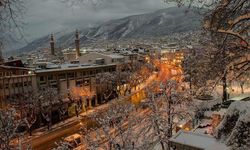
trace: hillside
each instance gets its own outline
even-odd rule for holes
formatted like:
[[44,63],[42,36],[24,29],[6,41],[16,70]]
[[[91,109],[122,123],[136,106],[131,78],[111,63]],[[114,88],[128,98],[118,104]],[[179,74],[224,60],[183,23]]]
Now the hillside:
[[[109,21],[100,25],[96,27],[90,28],[85,28],[79,29],[80,34],[81,44],[83,45],[88,42],[94,42],[100,40],[116,40],[129,39],[144,38],[161,37],[172,34],[176,33],[180,33],[198,30],[200,29],[200,24],[201,16],[191,11],[187,12],[187,8],[181,8],[174,7],[170,8],[164,9],[151,13],[131,16],[119,19]],[[74,45],[74,29],[72,29],[72,32],[67,32],[63,31],[55,34],[56,44],[57,47],[68,47]],[[35,40],[24,47],[16,51],[20,52],[27,52],[41,48],[49,47],[49,35],[48,35]]]

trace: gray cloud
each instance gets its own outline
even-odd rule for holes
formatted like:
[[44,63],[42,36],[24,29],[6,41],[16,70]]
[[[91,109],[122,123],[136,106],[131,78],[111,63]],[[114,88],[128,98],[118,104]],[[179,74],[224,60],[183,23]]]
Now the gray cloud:
[[115,19],[131,15],[145,13],[154,11],[166,7],[162,0],[102,0],[103,2],[96,6],[90,4],[74,5],[72,6],[68,3],[62,3],[62,0],[28,0],[27,11],[25,17],[25,21],[27,24],[24,30],[28,40],[32,40],[33,39],[47,34],[51,32],[56,32],[61,30],[68,29],[82,28],[94,25],[111,19]]
[[[163,3],[163,0],[93,0],[96,1],[103,1],[97,5],[92,5],[89,3],[73,5],[73,6],[68,2],[64,3],[61,1],[69,1],[67,0],[24,0],[26,5],[26,12],[23,17],[25,25],[23,26],[23,30],[26,41],[30,42],[38,38],[51,33],[55,33],[59,31],[72,31],[78,28],[78,29],[96,25],[101,23],[112,19],[116,19],[128,16],[133,15],[152,12],[167,7],[167,5]],[[5,51],[22,47],[26,44],[24,40],[17,38],[14,42],[10,39],[5,45]],[[88,1],[94,1],[92,0],[85,0]]]

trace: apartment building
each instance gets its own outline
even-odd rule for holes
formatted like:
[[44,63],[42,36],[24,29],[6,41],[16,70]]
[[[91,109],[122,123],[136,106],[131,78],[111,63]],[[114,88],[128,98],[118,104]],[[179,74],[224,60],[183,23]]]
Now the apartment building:
[[167,50],[163,50],[165,51],[161,51],[161,58],[162,62],[174,65],[181,65],[181,64],[184,59],[184,52],[181,50],[173,50],[175,51]]
[[108,65],[106,65],[86,66],[77,64],[64,64],[59,67],[51,69],[45,69],[37,70],[35,71],[38,89],[49,87],[47,86],[56,88],[61,96],[66,97],[69,90],[75,87],[88,87],[91,91],[95,92],[95,79],[96,74],[105,72],[109,72],[116,71],[116,65],[112,64]]
[[23,94],[24,93],[29,92],[35,89],[37,89],[36,78],[36,77],[33,71],[27,68],[21,67],[5,66],[1,65],[0,68],[0,107],[4,105],[4,100],[11,98],[16,98]]
[[110,64],[121,63],[125,62],[125,57],[121,55],[112,53],[110,54],[101,53],[95,52],[91,52],[80,56],[78,59],[80,64],[92,64],[105,65]]
[[52,87],[58,90],[59,93],[63,98],[67,97],[69,90],[75,87],[85,87],[89,88],[91,92],[96,92],[95,83],[95,75],[99,73],[106,72],[111,72],[116,70],[116,65],[113,64],[109,65],[105,65],[87,66],[76,64],[66,64],[59,66],[54,66],[54,68],[34,69],[26,68],[22,67],[4,66],[0,66],[0,103],[3,107],[5,100],[13,98],[17,98],[23,94],[29,92],[40,90],[47,87]]

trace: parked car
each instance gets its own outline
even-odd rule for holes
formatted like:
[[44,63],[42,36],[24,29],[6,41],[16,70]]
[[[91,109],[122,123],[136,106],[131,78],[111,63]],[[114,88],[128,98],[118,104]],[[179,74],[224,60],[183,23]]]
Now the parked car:
[[76,133],[76,134],[71,135],[65,138],[64,141],[68,143],[69,143],[69,148],[74,149],[75,149],[83,144],[83,137],[79,134]]

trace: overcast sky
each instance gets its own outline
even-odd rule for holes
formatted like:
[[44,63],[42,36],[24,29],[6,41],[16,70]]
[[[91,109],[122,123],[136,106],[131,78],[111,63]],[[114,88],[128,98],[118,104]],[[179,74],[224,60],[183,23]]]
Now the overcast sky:
[[163,0],[100,0],[105,1],[96,6],[89,4],[76,5],[72,6],[68,3],[62,3],[63,0],[26,0],[30,2],[27,5],[27,11],[24,18],[26,23],[25,29],[25,33],[29,41],[34,39],[48,34],[48,33],[60,31],[66,29],[74,30],[76,28],[82,28],[94,25],[111,19],[115,19],[125,17],[131,15],[145,13],[168,7],[163,2]]
[[[65,30],[69,31],[73,31],[77,28],[79,29],[88,27],[96,25],[112,19],[116,19],[132,15],[154,12],[154,11],[168,7],[169,6],[162,1],[164,0],[84,0],[87,1],[103,1],[95,6],[88,3],[76,5],[72,6],[69,2],[63,3],[63,1],[69,1],[67,0],[24,0],[26,5],[26,12],[23,16],[24,21],[25,25],[23,25],[25,38],[27,42],[31,42],[36,39],[43,36]],[[13,41],[8,42],[5,46],[5,50],[16,49],[24,46],[27,44],[24,40],[17,38],[17,41],[13,42]]]

